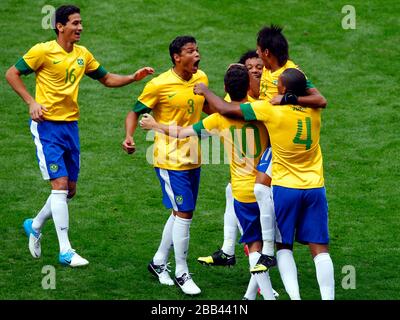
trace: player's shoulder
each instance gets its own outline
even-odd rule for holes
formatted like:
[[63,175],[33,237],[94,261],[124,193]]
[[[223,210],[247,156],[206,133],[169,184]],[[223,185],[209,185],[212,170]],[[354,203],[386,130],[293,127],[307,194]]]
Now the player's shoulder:
[[208,83],[208,78],[205,72],[204,71],[199,69],[193,76],[194,79],[192,79],[196,82],[203,82]]
[[171,81],[175,81],[174,77],[175,77],[172,71],[172,69],[168,69],[170,70],[165,71],[158,75],[154,77],[146,83],[155,86],[161,86],[173,82]]
[[289,59],[289,61],[288,59],[285,65],[285,69],[292,68],[299,68],[299,67],[294,61]]
[[56,41],[54,40],[49,40],[51,41],[41,42],[40,42],[34,45],[31,49],[32,51],[43,53],[53,51],[56,45]]
[[79,54],[87,54],[89,53],[90,55],[90,52],[86,47],[82,45],[74,44],[74,47],[78,55]]

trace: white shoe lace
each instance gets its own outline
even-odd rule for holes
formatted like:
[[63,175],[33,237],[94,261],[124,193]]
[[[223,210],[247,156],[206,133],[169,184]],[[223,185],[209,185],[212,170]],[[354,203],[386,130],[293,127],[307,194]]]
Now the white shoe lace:
[[37,238],[35,236],[34,239],[34,246],[35,248],[39,248],[40,246],[40,241],[42,237],[42,236],[41,232]]
[[169,273],[171,272],[170,262],[166,263],[168,264],[162,265],[161,264],[160,268],[162,271],[163,272],[165,271]]

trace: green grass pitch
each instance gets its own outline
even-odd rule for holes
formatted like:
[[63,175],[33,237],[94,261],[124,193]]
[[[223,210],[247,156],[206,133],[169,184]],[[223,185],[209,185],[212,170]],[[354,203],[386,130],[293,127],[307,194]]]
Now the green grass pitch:
[[[146,65],[154,67],[157,75],[171,67],[168,51],[169,42],[178,35],[191,34],[197,38],[202,57],[201,68],[208,74],[211,88],[223,95],[223,76],[228,64],[237,60],[245,50],[255,48],[256,34],[261,27],[273,23],[281,25],[289,42],[291,59],[298,63],[328,100],[328,108],[324,110],[321,137],[330,218],[331,254],[335,266],[336,298],[342,300],[363,299],[400,299],[399,217],[400,139],[398,128],[400,121],[398,44],[400,40],[399,1],[283,1],[220,1],[168,1],[160,0],[80,1],[74,3],[81,7],[84,29],[81,41],[109,71],[126,74]],[[169,213],[161,205],[161,191],[153,169],[145,160],[145,153],[151,143],[140,129],[136,133],[137,152],[132,156],[125,155],[120,146],[124,136],[124,118],[144,86],[145,81],[117,89],[108,89],[87,77],[81,82],[79,98],[81,113],[80,127],[82,164],[77,196],[70,204],[70,237],[72,245],[91,262],[87,268],[71,270],[58,265],[58,243],[52,221],[45,226],[42,244],[43,255],[40,260],[33,260],[28,252],[27,241],[22,229],[23,218],[34,216],[44,203],[49,193],[49,186],[41,179],[29,130],[27,108],[6,83],[4,72],[36,42],[54,39],[54,31],[42,29],[42,6],[49,4],[57,7],[62,1],[3,0],[0,8],[1,50],[0,62],[2,74],[0,85],[1,106],[0,129],[0,299],[128,299],[132,300],[175,299],[240,300],[248,283],[248,263],[241,246],[237,245],[237,265],[233,268],[207,268],[197,263],[196,257],[214,252],[222,242],[223,234],[224,188],[228,179],[228,165],[203,165],[199,198],[191,229],[189,268],[203,293],[197,298],[185,297],[177,287],[162,287],[149,273],[146,268],[159,243],[162,229]],[[320,299],[312,259],[306,247],[295,245],[295,253],[302,299]],[[356,11],[356,29],[342,29],[342,6],[352,4]],[[43,290],[42,284],[44,265],[54,265],[56,272],[56,290]],[[342,282],[346,282],[345,266],[353,266],[356,273],[355,289],[343,289]],[[282,300],[288,300],[277,270],[271,270],[273,287],[280,293]],[[30,92],[34,93],[34,75],[24,79]]]

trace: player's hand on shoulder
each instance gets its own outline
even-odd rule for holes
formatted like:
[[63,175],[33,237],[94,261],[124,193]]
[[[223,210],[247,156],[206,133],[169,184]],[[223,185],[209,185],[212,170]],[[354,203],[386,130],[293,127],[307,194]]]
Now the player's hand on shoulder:
[[36,122],[40,122],[44,121],[44,119],[42,110],[48,111],[47,110],[44,106],[43,106],[38,103],[34,100],[29,104],[29,113],[32,120]]
[[204,95],[205,90],[207,90],[207,86],[203,83],[199,83],[195,84],[195,85],[193,90],[194,94],[200,95]]
[[270,101],[271,104],[274,105],[280,105],[283,97],[283,95],[277,95],[273,97]]
[[132,137],[126,137],[124,141],[122,143],[122,148],[129,154],[131,154],[135,152],[136,148],[135,143]]
[[150,75],[154,73],[154,69],[150,67],[144,67],[140,69],[139,69],[134,73],[133,78],[134,76],[134,81],[139,81],[146,77],[146,76]]
[[154,128],[156,126],[156,122],[154,118],[150,114],[146,113],[145,113],[139,122],[141,128],[146,130],[150,130]]

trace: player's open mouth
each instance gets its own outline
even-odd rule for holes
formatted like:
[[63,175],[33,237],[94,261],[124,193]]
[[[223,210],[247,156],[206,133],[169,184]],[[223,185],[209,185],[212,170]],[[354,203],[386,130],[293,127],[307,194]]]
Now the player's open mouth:
[[194,62],[193,66],[195,70],[196,68],[196,71],[199,67],[200,60],[196,60],[198,61]]

